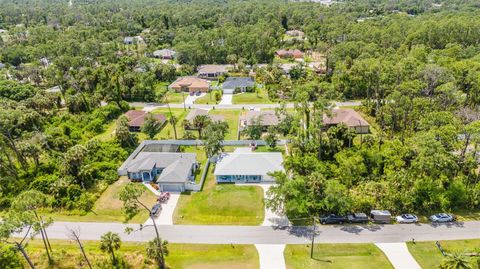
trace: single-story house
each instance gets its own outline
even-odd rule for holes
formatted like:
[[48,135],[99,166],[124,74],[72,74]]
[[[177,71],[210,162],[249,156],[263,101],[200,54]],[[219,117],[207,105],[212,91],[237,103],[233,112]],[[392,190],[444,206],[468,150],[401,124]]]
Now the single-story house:
[[246,112],[246,115],[240,118],[240,124],[242,129],[252,125],[256,122],[255,121],[259,120],[260,125],[264,127],[265,132],[267,130],[269,126],[275,126],[279,124],[280,120],[277,116],[275,111],[273,110],[266,110],[260,111],[250,110]]
[[168,49],[160,49],[162,50],[157,50],[153,52],[153,56],[156,58],[162,59],[169,60],[173,59],[175,57],[176,53],[174,50]]
[[270,173],[280,171],[285,171],[282,165],[283,159],[281,152],[270,152],[266,153],[260,152],[251,152],[250,148],[238,148],[232,153],[225,153],[219,156],[214,171],[214,175],[218,183],[243,183],[250,182],[254,183],[261,182],[272,182],[276,180],[268,174]]
[[296,49],[290,49],[288,50],[282,49],[276,51],[276,55],[281,58],[288,58],[292,57],[296,59],[300,59],[303,58],[304,54],[300,50]]
[[174,90],[177,92],[187,92],[191,93],[200,92],[208,92],[210,88],[210,81],[201,78],[190,76],[186,76],[188,77],[181,77],[179,78],[171,84],[170,83],[169,88]]
[[152,182],[156,182],[160,188],[161,191],[169,191],[182,192],[187,189],[187,184],[194,181],[194,175],[198,167],[196,160],[196,154],[192,153],[158,152],[140,152],[123,167],[127,172],[128,178],[134,181]]
[[297,30],[289,30],[285,32],[285,34],[291,37],[297,37],[302,38],[306,35],[305,34],[303,31]]
[[[220,115],[209,115],[208,113],[209,111],[208,110],[200,109],[192,109],[187,115],[185,118],[185,120],[190,124],[188,125],[193,125],[194,121],[194,120],[197,116],[204,115],[208,116],[209,117],[211,121],[216,122],[220,121],[224,121],[224,116]],[[192,128],[187,128],[190,129],[194,129]]]
[[370,125],[359,113],[352,109],[339,108],[332,111],[331,115],[324,115],[323,119],[323,123],[327,128],[338,125],[338,124],[342,123],[349,127],[354,129],[357,134],[365,134],[369,133],[369,129]]
[[198,68],[198,77],[208,79],[216,79],[221,76],[227,73],[232,67],[231,65],[215,65],[211,64],[213,65],[203,65]]
[[254,87],[255,85],[255,81],[250,77],[228,77],[224,82],[222,86],[223,92],[223,93],[228,94],[232,94],[235,92],[246,92],[248,88],[249,89]]
[[125,37],[123,42],[124,42],[125,45],[140,44],[144,43],[144,41],[143,37],[139,36],[132,36],[134,37],[129,36],[127,37]]
[[[139,132],[144,123],[146,118],[150,113],[144,112],[146,111],[136,110],[128,110],[124,115],[128,118],[129,122],[128,121],[129,131],[134,132]],[[152,114],[155,119],[163,126],[165,124],[166,120],[166,116],[162,114]]]

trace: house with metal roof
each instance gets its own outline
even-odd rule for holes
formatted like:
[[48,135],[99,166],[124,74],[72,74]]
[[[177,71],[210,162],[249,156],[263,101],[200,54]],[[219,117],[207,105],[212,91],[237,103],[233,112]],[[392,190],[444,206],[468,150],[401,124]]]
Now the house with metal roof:
[[161,191],[169,191],[182,192],[188,189],[189,184],[194,184],[195,178],[194,179],[195,172],[198,168],[198,165],[196,161],[196,154],[192,153],[164,152],[144,152],[142,151],[132,158],[129,158],[123,165],[119,174],[126,174],[131,181],[153,182],[157,183]]
[[223,92],[225,94],[232,94],[238,92],[245,92],[255,87],[255,81],[250,77],[228,77],[224,82],[222,86]]
[[282,165],[283,159],[281,152],[253,152],[248,148],[238,148],[232,153],[225,153],[219,156],[214,171],[214,175],[218,183],[248,183],[271,182],[275,180],[269,173],[280,171],[285,171]]

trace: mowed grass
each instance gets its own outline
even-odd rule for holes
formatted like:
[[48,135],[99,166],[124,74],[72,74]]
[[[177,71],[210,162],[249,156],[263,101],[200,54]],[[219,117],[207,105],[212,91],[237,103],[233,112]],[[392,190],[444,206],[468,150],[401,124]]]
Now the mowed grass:
[[263,190],[257,186],[237,186],[233,184],[216,184],[213,174],[214,166],[211,165],[208,172],[207,178],[202,191],[182,194],[180,198],[174,213],[174,224],[181,224],[218,225],[258,225],[262,223],[264,218],[264,209]]
[[[119,200],[119,194],[124,187],[129,181],[126,177],[122,177],[107,188],[96,201],[91,211],[83,215],[76,212],[65,211],[47,212],[43,215],[52,217],[55,221],[66,221],[89,222],[124,222],[125,218],[122,211],[123,202]],[[145,191],[139,199],[148,206],[152,206],[155,204],[157,197],[145,187]],[[132,218],[128,223],[144,223],[148,218],[148,212],[145,210],[140,210],[139,213]]]
[[316,244],[314,247],[314,252],[313,259],[310,258],[310,245],[287,245],[284,252],[286,265],[288,269],[330,268],[341,269],[348,269],[352,268],[359,269],[366,269],[377,268],[382,269],[393,268],[392,266],[382,251],[372,244]]
[[[189,111],[188,109],[186,110],[179,108],[170,108],[172,109],[164,108],[160,108],[151,112],[157,114],[163,114],[167,117],[167,121],[161,130],[153,139],[161,140],[170,139],[175,139],[175,134],[173,126],[168,122],[172,115],[176,117],[177,123],[175,124],[177,133],[177,138],[180,139],[184,136],[184,130],[182,122],[183,122],[184,118],[188,115]],[[143,136],[139,136],[140,140],[142,140]]]
[[[169,268],[182,269],[225,268],[238,269],[242,268],[251,269],[259,267],[258,255],[254,245],[217,245],[195,244],[168,244],[169,255],[166,258],[166,263]],[[52,268],[56,269],[71,268],[87,268],[76,242],[64,240],[51,240],[53,250],[54,264],[49,266],[41,240],[36,239],[29,242],[26,250],[37,268]],[[121,256],[131,266],[128,268],[157,268],[155,262],[146,257],[146,243],[122,242],[120,250],[116,251],[117,256]],[[99,241],[82,241],[86,254],[94,268],[110,259],[110,256],[100,251],[99,246]]]
[[195,100],[194,104],[209,104],[211,105],[218,104],[218,103],[215,99],[212,91],[211,91],[207,93],[206,94],[206,95]]
[[[408,242],[407,245],[410,252],[422,268],[437,268],[442,262],[444,258],[440,251],[436,246],[435,242],[431,241],[432,242],[416,242],[414,245],[412,242]],[[443,241],[439,241],[441,245],[445,252],[450,253],[459,253],[480,252],[480,239],[476,239],[474,240],[461,240]]]
[[261,88],[260,89],[258,94],[254,92],[249,92],[234,94],[232,99],[232,103],[235,104],[250,104],[267,103],[272,103],[269,99],[265,89]]
[[213,110],[213,109],[209,111],[210,116],[211,115],[222,115],[227,123],[229,127],[229,133],[226,135],[225,140],[236,140],[238,139],[239,117],[242,112],[241,110],[219,110],[217,109]]
[[169,90],[163,100],[166,103],[176,104],[180,104],[183,103],[185,97],[185,99],[186,99],[189,93],[176,92],[171,90]]

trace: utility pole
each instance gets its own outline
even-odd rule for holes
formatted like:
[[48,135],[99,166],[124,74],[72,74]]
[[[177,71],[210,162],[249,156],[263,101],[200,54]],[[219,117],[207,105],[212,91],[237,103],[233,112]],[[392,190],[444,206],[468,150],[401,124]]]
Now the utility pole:
[[316,228],[316,219],[317,218],[313,217],[313,223],[312,236],[311,247],[310,254],[310,258],[313,258],[314,244],[315,240]]

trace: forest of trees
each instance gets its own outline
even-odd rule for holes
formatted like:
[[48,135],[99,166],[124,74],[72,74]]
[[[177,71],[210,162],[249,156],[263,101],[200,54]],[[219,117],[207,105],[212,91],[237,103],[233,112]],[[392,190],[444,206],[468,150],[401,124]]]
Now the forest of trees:
[[[164,101],[165,85],[175,80],[177,76],[193,74],[197,65],[214,63],[272,64],[256,73],[256,82],[264,85],[271,100],[295,103],[295,114],[285,108],[278,111],[284,115],[282,123],[273,131],[292,140],[291,153],[285,160],[286,173],[276,173],[278,185],[271,192],[274,198],[267,202],[273,209],[286,211],[289,216],[304,217],[330,212],[367,211],[374,208],[386,208],[395,213],[408,212],[429,213],[433,210],[480,210],[480,183],[477,152],[480,140],[480,4],[477,0],[423,1],[401,1],[373,0],[343,1],[330,7],[314,3],[273,0],[200,0],[196,1],[150,0],[74,0],[72,6],[66,1],[0,0],[0,40],[0,133],[0,210],[7,211],[22,190],[39,191],[48,197],[48,208],[87,212],[104,189],[118,178],[116,169],[138,143],[120,115],[128,109],[131,101]],[[361,111],[372,124],[372,134],[360,137],[344,126],[324,130],[321,117],[331,109],[330,100],[362,99]],[[288,78],[274,63],[275,51],[281,48],[294,48],[326,55],[326,71],[319,75],[296,67]],[[180,67],[158,62],[148,56],[160,48],[173,48],[178,54],[176,61]],[[305,31],[306,42],[284,42],[284,32],[293,29]],[[117,119],[115,140],[103,140],[96,137]],[[146,44],[124,45],[124,37],[142,35]],[[57,85],[61,92],[44,92]],[[210,152],[219,151],[213,142]],[[267,138],[274,144],[275,136]]]

